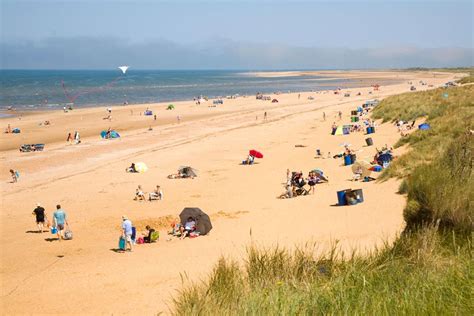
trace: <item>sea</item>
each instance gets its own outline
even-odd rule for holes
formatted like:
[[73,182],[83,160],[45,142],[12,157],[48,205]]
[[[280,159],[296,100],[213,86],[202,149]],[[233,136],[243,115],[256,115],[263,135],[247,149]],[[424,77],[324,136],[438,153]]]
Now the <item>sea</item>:
[[315,91],[327,89],[333,89],[349,83],[348,79],[334,79],[315,76],[267,77],[258,77],[249,72],[226,70],[135,70],[131,68],[124,75],[119,69],[115,70],[0,70],[0,110],[5,110],[11,107],[17,110],[42,110],[60,108],[73,104],[75,108],[118,105],[127,104],[141,104],[187,100],[204,96],[211,98],[234,96],[239,95],[254,95],[258,92],[263,93],[306,91]]

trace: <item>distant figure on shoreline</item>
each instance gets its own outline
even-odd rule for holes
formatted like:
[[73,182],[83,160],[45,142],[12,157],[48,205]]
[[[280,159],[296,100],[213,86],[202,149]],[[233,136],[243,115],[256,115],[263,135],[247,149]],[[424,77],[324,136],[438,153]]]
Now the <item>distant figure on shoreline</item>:
[[68,133],[67,140],[66,140],[70,145],[71,143],[73,138],[71,133]]
[[18,180],[19,176],[19,172],[15,170],[11,169],[9,170],[12,178],[12,183],[16,183]]
[[342,118],[342,113],[340,110],[338,113],[339,120],[343,119]]
[[264,112],[264,121],[268,120],[267,119],[267,112]]
[[180,123],[181,119],[180,115],[178,115],[177,118],[177,122]]
[[326,115],[324,111],[323,114],[323,121],[326,121]]

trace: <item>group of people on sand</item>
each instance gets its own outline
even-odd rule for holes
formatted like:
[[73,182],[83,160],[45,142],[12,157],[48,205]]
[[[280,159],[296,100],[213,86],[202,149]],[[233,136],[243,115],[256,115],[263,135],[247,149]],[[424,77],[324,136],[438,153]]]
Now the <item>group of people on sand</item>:
[[72,239],[72,233],[69,228],[69,224],[67,220],[67,215],[65,211],[61,207],[61,205],[56,205],[56,209],[53,213],[52,222],[50,222],[48,218],[45,210],[39,202],[36,207],[32,213],[35,217],[39,233],[43,233],[45,228],[50,229],[51,227],[51,232],[56,234],[59,241],[63,239]]
[[196,230],[196,220],[192,217],[188,217],[184,225],[183,226],[179,220],[177,220],[171,224],[172,229],[167,233],[170,235],[183,239],[187,237],[193,238],[199,236],[199,234]]
[[[302,171],[296,172],[291,172],[287,168],[287,180],[285,184],[285,191],[278,197],[282,199],[291,198],[302,195],[314,194],[316,184],[321,183],[327,181],[321,174],[313,170],[309,172],[307,177],[305,178]],[[309,190],[304,186],[309,185]]]
[[[156,200],[163,200],[163,192],[160,186],[161,185],[157,185],[155,189],[151,192],[150,191],[148,195],[148,199],[149,201]],[[141,185],[138,185],[138,186],[136,190],[134,200],[139,201],[146,201],[146,194],[143,190]]]
[[[152,243],[158,240],[160,234],[156,230],[149,225],[146,225],[145,230],[140,237],[134,235],[135,226],[134,228],[132,221],[125,215],[123,215],[122,218],[121,230],[121,234],[119,244],[119,251],[122,252],[128,251],[133,252],[133,245],[135,244]],[[120,244],[121,241],[124,244]]]
[[75,143],[73,144],[77,144],[81,143],[79,131],[75,131],[73,137],[72,133],[68,133],[67,139],[66,141],[70,144]]

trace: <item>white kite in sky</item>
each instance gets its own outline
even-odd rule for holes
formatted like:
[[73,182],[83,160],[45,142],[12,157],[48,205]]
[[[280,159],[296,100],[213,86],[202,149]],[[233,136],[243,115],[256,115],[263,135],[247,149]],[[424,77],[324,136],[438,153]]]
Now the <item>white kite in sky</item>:
[[124,74],[125,74],[129,67],[130,66],[121,66],[119,67],[118,67],[123,73]]

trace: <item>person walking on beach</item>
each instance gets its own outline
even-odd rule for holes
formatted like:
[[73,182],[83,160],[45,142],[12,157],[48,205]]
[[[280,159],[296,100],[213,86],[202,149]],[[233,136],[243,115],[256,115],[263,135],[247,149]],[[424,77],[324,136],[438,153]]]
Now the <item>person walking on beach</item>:
[[155,113],[154,117],[154,121],[158,120],[157,119],[157,115]]
[[122,218],[122,237],[125,239],[126,245],[124,250],[128,249],[127,248],[127,244],[130,248],[130,252],[132,252],[132,222],[126,217],[128,216],[123,215]]
[[66,224],[68,226],[66,211],[62,210],[60,205],[59,204],[56,206],[56,210],[53,214],[53,223],[57,230],[57,237],[60,242],[62,237],[63,239],[63,232]]
[[267,119],[267,112],[264,112],[264,121],[268,120]]
[[342,113],[340,110],[338,113],[339,120],[343,119],[342,118]]
[[67,140],[68,143],[71,144],[73,137],[72,139],[72,134],[70,133],[68,133]]
[[180,123],[181,119],[180,115],[177,115],[177,122]]
[[45,209],[43,207],[42,208],[40,203],[37,203],[37,207],[34,209],[32,214],[36,216],[36,222],[38,229],[39,233],[42,233],[43,231],[44,226],[46,217],[45,213]]
[[12,183],[16,183],[18,181],[19,175],[18,171],[12,169],[8,170],[10,171],[10,174],[12,178]]
[[76,130],[74,136],[75,144],[77,144],[81,143],[80,136],[79,132],[77,131]]
[[323,121],[326,121],[326,115],[324,111],[323,114]]

